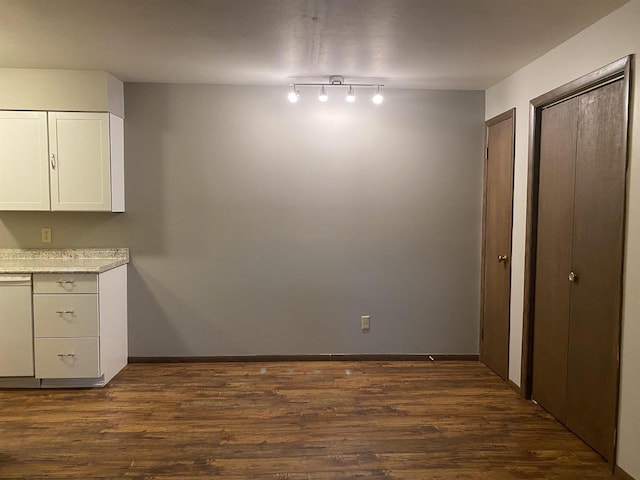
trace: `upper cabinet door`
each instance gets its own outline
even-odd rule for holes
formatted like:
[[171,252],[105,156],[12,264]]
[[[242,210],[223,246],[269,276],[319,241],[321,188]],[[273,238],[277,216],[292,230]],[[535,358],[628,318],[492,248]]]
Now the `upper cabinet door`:
[[51,191],[51,210],[84,211],[111,211],[111,177],[110,154],[109,113],[92,113],[48,112],[49,128]]
[[49,164],[47,130],[47,113],[43,112],[0,111],[0,210],[50,210],[49,185]]

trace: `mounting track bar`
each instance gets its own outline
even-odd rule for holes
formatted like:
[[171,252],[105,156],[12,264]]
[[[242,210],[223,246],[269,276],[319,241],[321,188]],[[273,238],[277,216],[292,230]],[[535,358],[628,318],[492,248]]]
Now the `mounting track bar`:
[[289,83],[289,86],[300,87],[312,87],[316,86],[335,87],[365,87],[371,88],[384,87],[384,84],[372,84],[350,83],[344,83],[340,84],[334,83]]

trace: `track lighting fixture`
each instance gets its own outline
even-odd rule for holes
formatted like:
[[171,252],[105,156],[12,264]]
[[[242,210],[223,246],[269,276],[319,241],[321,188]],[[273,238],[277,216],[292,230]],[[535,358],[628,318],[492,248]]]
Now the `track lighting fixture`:
[[385,85],[379,84],[351,83],[345,83],[342,76],[335,75],[328,78],[330,82],[320,83],[300,83],[290,84],[291,90],[288,95],[289,101],[293,103],[297,102],[300,96],[299,87],[320,87],[320,92],[317,100],[324,103],[328,101],[328,88],[342,88],[349,87],[346,96],[346,101],[350,103],[355,102],[356,98],[355,90],[363,88],[375,88],[376,92],[372,98],[373,103],[379,106],[383,101],[383,96],[380,89]]

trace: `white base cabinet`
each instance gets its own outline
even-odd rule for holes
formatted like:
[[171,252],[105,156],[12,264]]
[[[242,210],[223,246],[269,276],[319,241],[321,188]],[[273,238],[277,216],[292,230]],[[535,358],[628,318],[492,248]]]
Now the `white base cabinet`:
[[31,298],[31,275],[6,275],[2,274],[0,278],[0,377],[28,377],[34,375],[33,354],[33,340]]
[[104,211],[124,212],[124,126],[121,117],[108,113],[68,112],[34,112],[0,111],[0,210]]
[[34,343],[35,377],[41,380],[41,387],[105,386],[127,363],[128,355],[127,326],[127,273],[126,264],[99,274],[33,274]]

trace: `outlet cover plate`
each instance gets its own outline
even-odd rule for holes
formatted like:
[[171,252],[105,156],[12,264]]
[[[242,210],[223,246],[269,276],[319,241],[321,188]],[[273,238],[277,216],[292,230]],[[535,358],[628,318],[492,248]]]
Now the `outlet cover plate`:
[[51,243],[52,239],[52,229],[49,227],[43,227],[41,230],[41,242],[44,243]]

